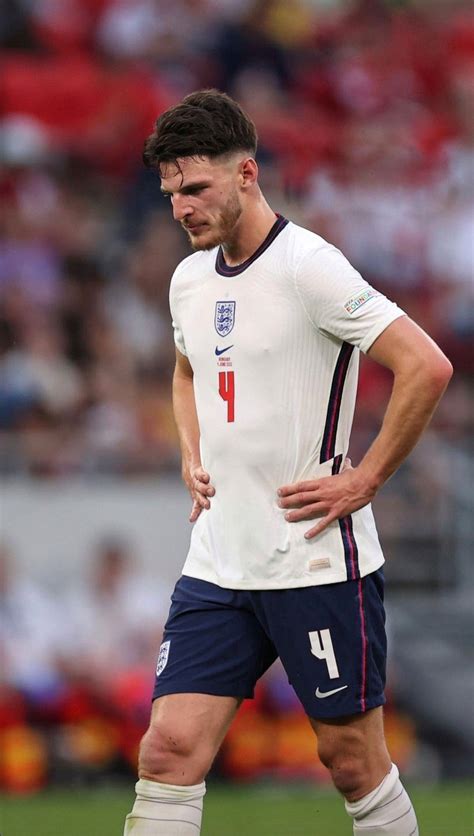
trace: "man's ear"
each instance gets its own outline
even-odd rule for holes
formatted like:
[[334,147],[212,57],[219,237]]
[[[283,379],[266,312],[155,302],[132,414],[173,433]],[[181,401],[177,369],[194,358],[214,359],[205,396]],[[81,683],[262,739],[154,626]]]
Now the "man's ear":
[[256,162],[253,158],[249,157],[240,162],[240,175],[241,185],[245,190],[256,184],[258,177],[258,166]]

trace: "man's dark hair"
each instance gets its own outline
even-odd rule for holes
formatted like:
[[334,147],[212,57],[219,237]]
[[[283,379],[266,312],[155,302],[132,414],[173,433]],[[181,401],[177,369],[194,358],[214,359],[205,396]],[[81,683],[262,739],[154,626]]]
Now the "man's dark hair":
[[176,162],[177,158],[206,156],[213,158],[235,151],[245,151],[255,156],[257,145],[257,133],[254,123],[244,112],[238,103],[226,94],[214,89],[208,89],[195,92],[186,96],[183,100],[160,115],[156,122],[154,131],[146,140],[143,157],[146,166],[160,171],[161,164],[167,162]]

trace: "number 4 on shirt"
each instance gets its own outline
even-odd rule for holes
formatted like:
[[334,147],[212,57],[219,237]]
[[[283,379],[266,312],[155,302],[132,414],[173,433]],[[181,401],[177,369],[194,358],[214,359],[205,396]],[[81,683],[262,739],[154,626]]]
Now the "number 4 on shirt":
[[227,422],[234,422],[235,408],[235,394],[234,371],[222,371],[218,373],[219,381],[219,394],[223,400],[227,403]]

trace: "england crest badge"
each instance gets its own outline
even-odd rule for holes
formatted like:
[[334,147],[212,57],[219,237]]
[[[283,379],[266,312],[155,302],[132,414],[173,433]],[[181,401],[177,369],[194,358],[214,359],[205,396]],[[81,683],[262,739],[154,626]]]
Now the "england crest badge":
[[158,677],[162,672],[166,666],[168,660],[170,645],[170,640],[169,640],[162,643],[160,647],[156,670],[156,676]]
[[236,301],[216,301],[215,318],[215,327],[218,334],[222,337],[226,337],[232,330],[235,323],[235,315]]

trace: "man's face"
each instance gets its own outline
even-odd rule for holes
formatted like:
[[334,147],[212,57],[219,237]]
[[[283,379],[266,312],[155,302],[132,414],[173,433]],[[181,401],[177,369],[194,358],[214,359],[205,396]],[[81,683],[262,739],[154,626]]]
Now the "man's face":
[[187,157],[178,159],[179,167],[173,162],[163,164],[161,168],[161,188],[163,193],[171,197],[174,219],[179,221],[188,234],[191,245],[195,250],[209,250],[221,244],[231,241],[235,233],[235,228],[242,211],[238,186],[239,161],[234,157],[227,159],[220,158],[212,160],[207,157],[192,158]]

